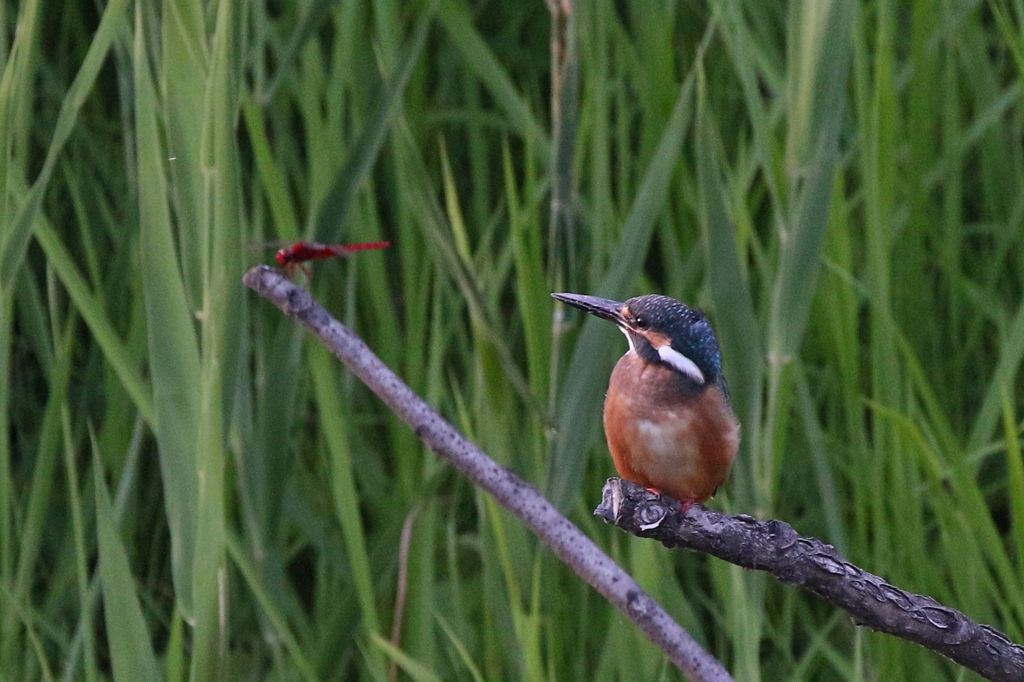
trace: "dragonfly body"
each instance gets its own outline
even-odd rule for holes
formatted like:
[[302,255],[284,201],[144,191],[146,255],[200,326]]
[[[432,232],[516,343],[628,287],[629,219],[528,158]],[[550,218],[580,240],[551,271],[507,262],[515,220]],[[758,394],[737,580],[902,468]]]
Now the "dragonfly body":
[[304,263],[315,260],[322,260],[334,257],[346,257],[355,251],[387,248],[390,242],[372,242],[346,245],[336,244],[324,244],[302,241],[280,249],[275,255],[275,259],[285,272],[288,277],[292,276],[296,267],[300,268],[310,278],[310,272]]

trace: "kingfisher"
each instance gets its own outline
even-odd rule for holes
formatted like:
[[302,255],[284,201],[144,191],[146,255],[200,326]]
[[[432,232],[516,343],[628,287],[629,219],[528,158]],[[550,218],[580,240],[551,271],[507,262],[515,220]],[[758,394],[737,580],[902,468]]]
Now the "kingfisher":
[[665,295],[643,295],[620,302],[587,295],[554,292],[551,297],[616,324],[626,337],[629,347],[613,369],[604,405],[603,420],[607,444],[620,477],[677,500],[684,514],[693,503],[707,501],[724,481],[738,449],[740,426],[731,406],[727,384],[722,372],[720,349],[705,314]]

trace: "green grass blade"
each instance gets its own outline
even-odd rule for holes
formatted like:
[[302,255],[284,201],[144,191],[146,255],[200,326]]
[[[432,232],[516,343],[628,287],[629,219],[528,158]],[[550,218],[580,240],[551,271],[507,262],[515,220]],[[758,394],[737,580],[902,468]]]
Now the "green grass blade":
[[[192,310],[200,308],[202,295],[201,268],[209,260],[208,244],[202,239],[203,227],[208,219],[204,207],[204,189],[210,177],[206,172],[203,145],[208,138],[211,122],[207,119],[208,107],[206,88],[211,59],[205,12],[201,3],[189,0],[163,4],[161,19],[158,25],[161,30],[159,43],[152,37],[147,43],[161,46],[159,57],[153,53],[154,71],[160,76],[157,85],[161,108],[161,122],[166,140],[169,175],[173,192],[168,197],[177,223],[181,228],[176,235],[178,251],[184,256],[178,263]],[[156,9],[150,6],[145,8],[147,16]]]
[[228,521],[226,486],[226,421],[233,411],[234,367],[228,360],[237,353],[238,335],[229,334],[240,317],[232,311],[231,302],[242,300],[236,282],[241,269],[239,246],[243,241],[237,148],[235,142],[240,102],[239,91],[242,67],[234,55],[238,24],[242,19],[231,2],[218,4],[211,35],[204,37],[210,44],[209,70],[204,74],[203,126],[198,167],[193,169],[202,181],[202,200],[195,210],[202,218],[196,231],[201,257],[200,279],[203,305],[200,337],[201,357],[198,390],[199,409],[196,434],[195,473],[198,484],[196,503],[195,550],[191,577],[195,620],[190,676],[194,681],[227,676],[228,672],[228,635],[224,623],[223,603],[227,600],[225,535]]
[[533,114],[529,105],[521,96],[511,78],[473,26],[468,9],[462,0],[443,0],[437,17],[456,47],[462,55],[466,64],[481,80],[504,111],[513,129],[531,142],[532,148],[538,151],[549,149],[549,138]]
[[156,413],[150,388],[139,374],[137,367],[138,361],[120,339],[105,311],[100,297],[92,291],[78,270],[66,248],[53,228],[45,223],[39,223],[35,229],[35,236],[47,257],[47,261],[58,276],[99,346],[103,349],[105,361],[109,363],[140,413],[149,424],[156,423]]
[[191,315],[179,271],[167,202],[168,190],[162,164],[166,155],[158,130],[156,96],[151,80],[141,11],[136,19],[135,59],[136,143],[138,154],[141,271],[147,322],[147,339],[154,394],[154,402],[158,417],[155,427],[171,541],[172,573],[179,606],[186,619],[193,619],[192,572],[196,539],[196,508],[198,495],[196,475],[196,438],[200,408],[196,391],[200,378],[200,358]]
[[799,37],[793,50],[791,84],[792,114],[787,142],[787,163],[790,187],[787,192],[789,204],[785,238],[780,240],[779,264],[773,290],[768,339],[768,357],[772,363],[785,362],[797,351],[803,335],[816,285],[820,253],[826,232],[839,151],[839,136],[845,113],[845,75],[849,68],[849,38],[851,28],[847,3],[839,3],[826,7],[812,3],[803,5],[798,26]]
[[1024,358],[1024,303],[1018,308],[1011,321],[1000,345],[1000,353],[998,363],[986,388],[983,400],[974,420],[967,443],[967,450],[978,450],[991,438],[999,420],[1001,408],[1000,392],[1002,387],[1013,383],[1020,370],[1021,363]]
[[82,65],[64,98],[42,168],[0,243],[0,289],[9,290],[24,258],[33,228],[36,223],[41,203],[61,152],[76,124],[79,112],[91,90],[113,41],[124,23],[127,0],[112,0],[106,7]]
[[714,307],[714,326],[722,351],[724,372],[729,382],[733,404],[742,426],[741,456],[732,473],[738,499],[753,501],[755,481],[749,454],[759,450],[764,368],[764,354],[759,323],[757,321],[736,241],[734,225],[729,215],[721,175],[722,157],[718,132],[710,119],[706,99],[705,81],[702,76],[698,90],[698,122],[696,128],[697,175],[700,186],[700,203],[698,211],[706,262],[708,284]]
[[12,595],[5,585],[0,585],[0,604],[11,611],[13,615],[18,617],[25,632],[25,637],[29,643],[36,662],[40,670],[40,678],[46,682],[53,682],[55,678],[47,660],[44,646],[32,616]]
[[388,641],[375,633],[371,638],[371,642],[399,665],[404,672],[416,682],[441,682],[442,679],[429,668],[411,657]]
[[828,543],[834,545],[844,557],[847,552],[846,534],[842,516],[845,506],[836,488],[835,477],[827,452],[824,432],[814,412],[814,403],[805,376],[798,376],[796,382],[797,391],[799,398],[802,420],[812,454],[815,475],[822,508],[825,516],[825,526],[828,530],[826,537]]
[[357,189],[373,168],[391,124],[401,107],[402,98],[412,73],[421,56],[434,14],[428,11],[420,16],[406,53],[389,78],[371,117],[365,124],[350,150],[345,164],[337,173],[317,212],[315,238],[321,242],[336,242],[340,240],[341,228],[344,224]]
[[[38,441],[31,460],[31,474],[27,481],[19,520],[17,562],[9,582],[12,596],[22,600],[21,608],[27,612],[31,603],[29,596],[36,564],[43,549],[47,518],[54,500],[51,494],[55,480],[55,471],[58,463],[61,437],[61,416],[67,401],[73,358],[67,353],[61,353],[54,359],[45,407],[39,424]],[[12,609],[4,611],[1,632],[5,635],[0,643],[3,647],[1,656],[5,660],[11,661],[14,653],[6,649],[16,646],[15,623],[18,610]],[[16,557],[12,551],[11,560]]]
[[[86,646],[89,654],[94,653],[93,634],[93,593],[90,588],[88,567],[89,553],[87,546],[85,520],[86,514],[79,489],[80,478],[75,446],[75,436],[71,422],[70,410],[66,405],[61,416],[64,439],[64,458],[63,462],[67,480],[67,493],[74,549],[74,569],[78,590],[78,602],[81,619],[85,621],[84,635],[87,639]],[[92,655],[86,657],[85,672],[85,679],[94,682],[98,677],[96,660]],[[63,343],[65,353],[69,353],[76,319],[73,315],[69,322]],[[90,430],[90,437],[94,435]]]
[[[34,0],[20,5],[17,21],[18,29],[11,44],[7,44],[6,35],[3,41],[0,80],[0,170],[0,215],[5,217],[2,222],[3,230],[0,236],[0,257],[6,254],[13,224],[11,217],[16,215],[25,193],[14,190],[27,182],[26,178],[31,129],[28,123],[32,115],[36,72],[39,51],[37,45],[41,36],[40,25],[43,3],[39,0]],[[0,287],[9,295],[9,288]]]
[[[12,444],[8,438],[0,439],[0,584],[7,595],[7,586],[13,582],[16,551],[16,517],[15,478],[12,467]],[[9,433],[12,421],[10,399],[13,392],[11,365],[12,348],[13,296],[0,291],[0,384],[3,388],[0,392],[0,432]],[[5,665],[8,669],[15,664],[8,658],[13,652],[13,646],[0,644],[0,665]],[[3,618],[0,622],[0,633],[5,641],[11,641],[10,628],[14,627],[13,622]]]
[[315,682],[319,678],[288,625],[283,615],[273,602],[271,595],[259,579],[256,569],[245,554],[236,538],[228,533],[225,545],[231,559],[240,572],[248,587],[253,593],[263,613],[270,621],[277,635],[281,637],[301,677],[308,682]]
[[465,667],[468,669],[474,682],[484,682],[484,678],[479,668],[472,659],[465,643],[461,640],[448,622],[439,614],[437,614],[437,620],[448,640],[456,650],[460,659]]
[[278,238],[286,242],[293,242],[299,240],[298,220],[281,171],[274,162],[266,129],[260,111],[251,98],[246,98],[242,106],[247,132],[252,145],[255,163],[261,183],[267,195],[267,200],[274,219],[275,232]]
[[1024,564],[1021,560],[1024,555],[1024,457],[1022,453],[1019,429],[1015,423],[1013,406],[1007,391],[1003,390],[1002,397],[1004,438],[1006,443],[1008,486],[1010,502],[1012,525],[1012,536],[1017,562],[1019,576],[1024,574]]
[[309,357],[310,371],[316,397],[326,428],[324,434],[331,461],[332,485],[337,512],[344,534],[352,576],[361,607],[365,630],[369,633],[380,633],[380,627],[376,609],[371,568],[366,548],[365,534],[358,506],[359,494],[355,484],[351,454],[346,436],[346,421],[333,378],[333,374],[327,351],[318,347],[310,350]]
[[103,595],[105,620],[114,680],[118,682],[160,682],[160,677],[144,617],[139,602],[126,551],[119,535],[103,475],[98,453],[94,453],[93,465],[96,500],[96,516],[99,557],[99,572]]
[[430,183],[430,177],[422,156],[414,146],[407,127],[403,127],[398,146],[398,157],[407,170],[409,201],[410,207],[423,227],[434,256],[443,267],[446,274],[454,280],[472,320],[485,335],[488,342],[493,344],[506,377],[535,415],[547,419],[544,407],[530,389],[512,354],[493,309],[488,305],[481,287],[480,275],[470,270],[471,266],[460,258],[457,247],[450,236],[456,234],[438,205]]
[[[279,54],[280,64],[290,66],[297,55],[314,34],[333,4],[333,0],[315,0],[315,2],[307,7],[299,24],[292,33],[287,45]],[[258,100],[262,102],[269,101],[280,86],[282,79],[292,72],[286,67],[277,70],[272,80],[259,95]]]

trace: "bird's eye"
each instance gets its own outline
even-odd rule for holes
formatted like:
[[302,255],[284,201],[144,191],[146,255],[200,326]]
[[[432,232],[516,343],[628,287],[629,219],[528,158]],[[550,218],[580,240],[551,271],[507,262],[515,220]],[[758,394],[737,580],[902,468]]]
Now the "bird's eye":
[[646,320],[638,316],[634,318],[634,326],[638,329],[642,329],[646,328],[647,324]]

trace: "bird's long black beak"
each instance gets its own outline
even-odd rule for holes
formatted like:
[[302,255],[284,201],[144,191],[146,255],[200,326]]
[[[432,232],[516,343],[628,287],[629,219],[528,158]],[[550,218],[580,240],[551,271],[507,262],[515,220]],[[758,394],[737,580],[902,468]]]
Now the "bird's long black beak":
[[614,322],[619,325],[625,325],[625,321],[619,311],[623,304],[617,301],[592,296],[568,293],[551,293],[552,297],[601,318]]

